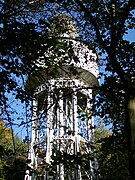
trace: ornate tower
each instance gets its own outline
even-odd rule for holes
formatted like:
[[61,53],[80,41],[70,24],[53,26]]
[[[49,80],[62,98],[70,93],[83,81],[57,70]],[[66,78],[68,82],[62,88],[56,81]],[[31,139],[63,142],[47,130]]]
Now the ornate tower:
[[55,78],[48,74],[48,67],[46,66],[44,57],[39,58],[38,62],[42,68],[40,75],[33,74],[29,77],[28,86],[32,86],[35,91],[33,101],[33,116],[32,121],[31,144],[29,152],[29,159],[31,159],[31,163],[29,165],[29,169],[26,173],[25,180],[34,180],[38,179],[51,180],[49,179],[58,180],[82,180],[93,179],[92,174],[92,164],[90,160],[88,161],[86,170],[80,159],[91,153],[91,149],[87,146],[88,142],[92,141],[93,135],[93,129],[91,128],[94,124],[93,117],[90,116],[91,106],[90,101],[93,94],[93,87],[98,86],[98,82],[97,78],[98,74],[97,55],[85,45],[76,40],[77,32],[73,25],[70,17],[66,15],[58,15],[52,22],[52,28],[49,33],[50,36],[59,36],[60,38],[59,42],[62,42],[66,44],[67,48],[59,48],[59,52],[57,57],[52,47],[44,56],[49,58],[49,57],[55,54],[55,58],[53,60],[56,64],[60,64],[57,74]]

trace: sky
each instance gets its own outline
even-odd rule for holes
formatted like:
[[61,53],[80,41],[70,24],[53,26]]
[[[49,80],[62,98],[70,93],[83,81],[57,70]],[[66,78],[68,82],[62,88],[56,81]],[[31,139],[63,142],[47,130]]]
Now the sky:
[[128,34],[124,36],[124,39],[130,41],[131,42],[135,42],[135,29],[131,30],[128,30]]

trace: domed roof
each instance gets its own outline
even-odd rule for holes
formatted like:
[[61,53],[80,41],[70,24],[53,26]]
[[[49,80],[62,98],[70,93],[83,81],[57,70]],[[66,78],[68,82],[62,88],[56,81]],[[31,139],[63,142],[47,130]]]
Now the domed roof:
[[78,36],[77,31],[77,30],[73,24],[73,20],[72,17],[66,14],[58,14],[58,15],[51,19],[50,26],[49,30],[48,31],[49,34],[53,36],[57,36],[56,35],[58,36],[74,38]]
[[[48,48],[49,49],[45,52],[43,57],[39,57],[37,61],[37,66],[43,67],[42,68],[42,70],[38,73],[34,73],[30,76],[29,77],[27,83],[32,87],[30,88],[34,89],[44,83],[45,83],[45,80],[49,80],[55,78],[50,75],[48,75],[48,69],[51,67],[46,65],[46,57],[49,61],[50,57],[52,61],[53,58],[53,65],[59,66],[58,67],[59,74],[56,75],[56,78],[65,78],[78,79],[85,83],[87,85],[85,86],[90,86],[90,87],[98,85],[98,79],[97,81],[98,73],[98,58],[97,53],[93,51],[90,47],[83,43],[78,40],[77,39],[77,31],[74,27],[73,25],[72,18],[69,16],[64,14],[60,14],[51,20],[51,26],[49,30],[48,31],[49,37],[50,35],[51,40],[58,38],[58,39],[57,43]],[[61,41],[63,43],[61,47],[60,45]],[[66,47],[63,48],[64,44],[65,42]],[[56,46],[59,45],[58,48],[53,47]],[[74,69],[76,72],[75,74],[73,71]],[[39,73],[41,75],[39,78]]]

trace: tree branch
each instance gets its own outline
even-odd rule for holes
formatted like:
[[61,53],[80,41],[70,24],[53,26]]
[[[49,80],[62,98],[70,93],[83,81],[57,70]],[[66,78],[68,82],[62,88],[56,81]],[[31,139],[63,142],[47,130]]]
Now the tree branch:
[[117,27],[116,29],[116,21],[119,21],[116,18],[116,14],[115,10],[116,6],[116,1],[114,0],[112,0],[112,8],[111,25],[111,44],[109,48],[107,49],[106,50],[108,54],[111,65],[112,63],[113,68],[117,74],[118,74],[120,78],[123,83],[125,91],[126,90],[130,89],[131,83],[129,78],[122,68],[116,57],[116,52],[117,54],[116,50],[118,45],[118,43],[121,38],[123,34],[120,32],[122,32],[122,28],[124,27],[125,22],[128,17],[130,9],[132,5],[133,0],[129,0],[128,5],[126,7],[124,13],[123,11],[122,19],[119,26],[118,30],[116,31]]
[[[130,80],[127,75],[123,70],[120,64],[117,60],[116,55],[116,49],[118,42],[121,37],[121,32],[127,18],[133,2],[133,0],[129,0],[128,5],[126,7],[124,12],[123,13],[123,17],[121,21],[118,33],[116,35],[116,31],[115,24],[112,28],[111,33],[111,46],[107,46],[105,42],[102,38],[99,27],[96,21],[92,15],[90,11],[91,10],[88,10],[80,0],[75,0],[75,1],[77,4],[85,14],[86,16],[90,18],[90,21],[94,27],[94,28],[96,32],[97,39],[100,45],[106,50],[110,60],[110,62],[113,67],[113,68],[120,78],[123,83],[125,91],[128,87],[129,86],[131,85]],[[116,19],[111,19],[114,20]],[[111,22],[114,23],[116,22]],[[114,8],[113,6],[112,8]],[[115,18],[114,16],[113,18]],[[126,87],[125,85],[126,83]]]
[[93,25],[96,32],[97,39],[104,49],[108,49],[108,47],[105,43],[101,36],[101,34],[97,23],[91,13],[90,10],[87,9],[80,0],[75,0],[75,1],[79,6],[84,13],[85,13],[87,17],[89,17],[92,24]]
[[131,10],[132,6],[134,6],[135,2],[134,0],[129,0],[127,6],[125,7],[125,11],[123,11],[121,21],[119,25],[118,30],[116,36],[116,40],[118,44],[118,40],[121,39],[122,35],[123,35],[122,30],[122,29],[124,26],[125,22],[129,15],[129,13]]

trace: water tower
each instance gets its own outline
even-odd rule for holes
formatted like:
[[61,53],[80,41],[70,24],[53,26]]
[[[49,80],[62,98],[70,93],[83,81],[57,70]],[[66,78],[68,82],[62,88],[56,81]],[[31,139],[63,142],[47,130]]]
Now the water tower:
[[[66,44],[67,48],[59,48],[59,52],[55,52],[55,48],[51,48],[43,55],[45,56],[39,58],[37,62],[42,67],[41,71],[31,75],[28,79],[27,87],[34,89],[33,106],[32,131],[31,134],[31,143],[29,151],[29,158],[31,161],[28,169],[26,172],[25,180],[34,180],[38,179],[49,180],[81,180],[94,179],[92,173],[93,166],[90,160],[86,170],[78,160],[87,155],[91,153],[91,149],[86,146],[93,138],[93,128],[94,123],[93,119],[90,115],[91,107],[90,101],[92,98],[93,92],[93,88],[98,85],[97,75],[98,76],[97,54],[86,45],[78,41],[77,40],[77,32],[72,23],[71,17],[63,14],[53,18],[51,30],[48,31],[51,39],[52,38],[59,36],[59,41]],[[53,56],[53,62],[60,65],[56,74],[55,77],[48,73],[49,69],[46,64],[44,58],[48,58]],[[70,51],[70,56],[68,51],[68,50]]]

